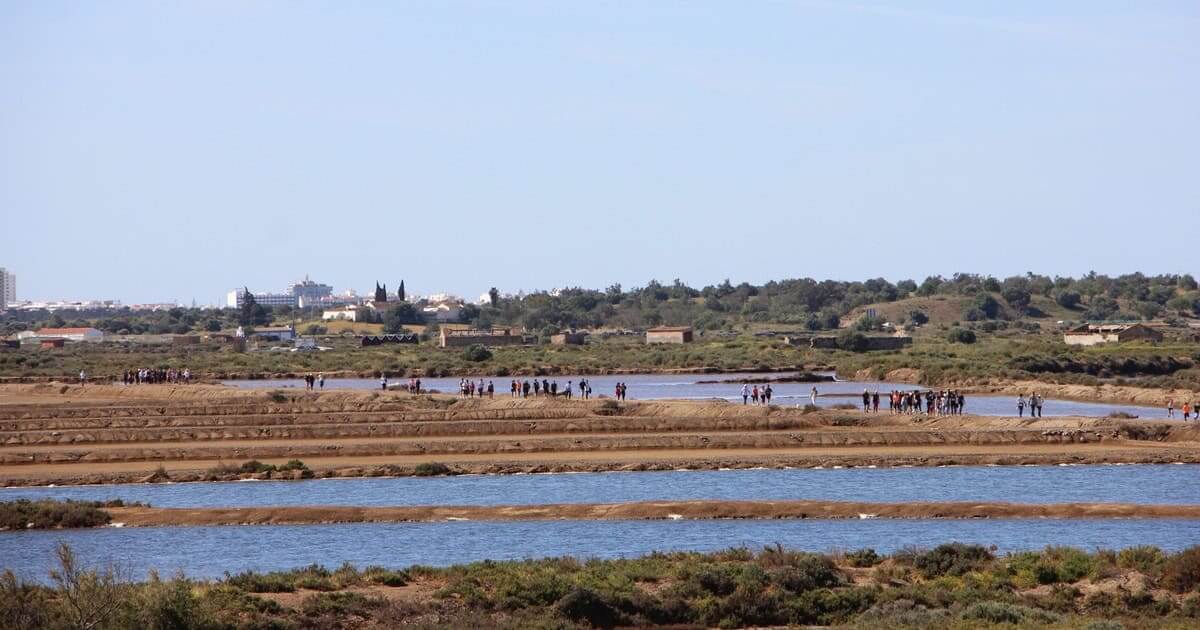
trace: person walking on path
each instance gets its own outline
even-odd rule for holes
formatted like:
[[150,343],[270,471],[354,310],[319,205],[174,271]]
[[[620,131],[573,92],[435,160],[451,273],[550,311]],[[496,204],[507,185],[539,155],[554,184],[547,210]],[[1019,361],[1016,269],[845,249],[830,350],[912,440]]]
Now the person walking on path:
[[87,375],[85,370],[81,370],[79,374],[79,381],[81,386],[86,385],[87,379]]
[[[1019,417],[1023,417],[1023,413],[1025,408],[1026,402],[1023,394],[1019,394],[1017,402],[1017,406]],[[1032,410],[1031,413],[1032,416]]]
[[381,387],[382,390],[386,391],[388,386],[388,380],[386,374],[383,374],[380,379]]
[[750,395],[749,385],[744,383],[741,389],[741,395],[743,399],[743,404],[746,405],[748,404],[749,395]]
[[1181,407],[1183,419],[1186,420],[1190,417],[1191,410],[1191,406],[1189,401],[1185,401]]
[[870,406],[871,398],[868,390],[864,389],[862,394],[863,412],[870,412]]
[[[1174,408],[1174,402],[1173,398],[1168,400],[1167,407],[1167,418],[1173,418]],[[81,371],[81,382],[83,379],[83,374]]]
[[815,407],[817,402],[818,392],[817,387],[813,386],[810,393],[810,400],[811,404]]

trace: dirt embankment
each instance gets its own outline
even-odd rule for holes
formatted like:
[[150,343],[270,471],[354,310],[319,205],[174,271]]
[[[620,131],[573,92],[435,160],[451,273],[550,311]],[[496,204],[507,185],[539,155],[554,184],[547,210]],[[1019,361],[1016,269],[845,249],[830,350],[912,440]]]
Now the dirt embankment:
[[69,388],[65,395],[38,385],[0,386],[0,446],[0,485],[219,480],[238,477],[237,464],[255,458],[275,465],[301,458],[317,476],[406,475],[421,463],[440,462],[459,472],[482,473],[780,467],[1067,463],[1159,463],[1200,461],[1200,424],[1061,417],[1039,419],[963,416],[936,418],[830,410],[808,413],[796,408],[747,406],[708,401],[658,401],[632,402],[497,398],[464,400],[448,396],[412,396],[402,392],[296,392],[285,395],[199,386],[130,388],[95,386]]
[[752,519],[851,519],[874,518],[902,519],[1055,518],[1200,518],[1200,505],[1150,505],[1086,503],[1064,504],[966,503],[891,503],[812,501],[659,501],[609,504],[550,504],[546,505],[358,507],[348,506],[215,508],[151,508],[143,507],[107,508],[113,520],[126,526],[243,525],[325,523],[397,522],[581,520]]

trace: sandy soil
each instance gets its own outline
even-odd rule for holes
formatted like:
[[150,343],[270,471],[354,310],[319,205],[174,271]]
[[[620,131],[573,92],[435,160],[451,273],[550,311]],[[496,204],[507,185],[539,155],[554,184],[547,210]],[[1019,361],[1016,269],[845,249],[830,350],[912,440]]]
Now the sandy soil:
[[747,467],[1139,462],[1200,462],[1200,424],[1073,418],[1028,419],[967,416],[936,418],[830,410],[807,414],[798,409],[753,407],[708,401],[662,401],[634,402],[498,399],[486,400],[371,392],[296,393],[280,398],[266,393],[207,386],[130,388],[101,386],[6,385],[0,389],[0,483],[11,485],[219,479],[231,478],[228,471],[205,472],[220,465],[258,459],[272,464],[300,458],[320,476],[404,475],[419,463],[442,462],[461,472],[517,472]]
[[607,504],[570,504],[483,506],[416,506],[394,507],[315,506],[225,508],[108,508],[115,522],[128,526],[235,525],[374,522],[432,522],[454,520],[491,521],[568,520],[750,519],[856,519],[860,518],[947,519],[984,518],[1200,518],[1200,505],[1148,505],[1081,503],[1075,504],[953,503],[885,503],[818,501],[657,501]]

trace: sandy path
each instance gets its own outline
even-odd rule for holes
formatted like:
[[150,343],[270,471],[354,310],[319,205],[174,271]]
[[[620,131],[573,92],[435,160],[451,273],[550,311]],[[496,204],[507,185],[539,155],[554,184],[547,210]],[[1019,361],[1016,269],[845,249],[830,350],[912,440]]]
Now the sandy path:
[[1020,504],[996,502],[891,503],[821,501],[664,501],[600,504],[560,504],[492,506],[405,506],[399,507],[299,506],[229,508],[107,508],[115,522],[134,527],[155,526],[335,523],[372,522],[433,522],[455,520],[488,521],[575,520],[745,519],[829,519],[894,518],[911,519],[1021,518],[1200,518],[1200,505],[1154,505],[1085,503],[1065,504]]

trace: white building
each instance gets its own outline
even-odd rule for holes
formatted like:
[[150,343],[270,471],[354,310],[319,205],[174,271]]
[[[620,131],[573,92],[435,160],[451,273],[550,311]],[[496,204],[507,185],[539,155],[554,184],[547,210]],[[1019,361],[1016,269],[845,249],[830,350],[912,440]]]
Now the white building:
[[[263,306],[297,306],[297,297],[289,293],[261,293],[251,292],[256,303]],[[226,305],[231,308],[241,308],[245,301],[246,289],[243,287],[227,293]]]
[[324,310],[322,314],[322,320],[327,321],[335,320],[358,321],[358,307],[355,305],[348,305],[343,307]]
[[4,268],[0,266],[0,309],[17,302],[16,293],[16,278],[15,274],[10,273]]
[[422,308],[422,314],[427,321],[435,321],[439,323],[453,322],[457,322],[460,318],[462,310],[461,304],[444,302],[436,304],[431,304]]

